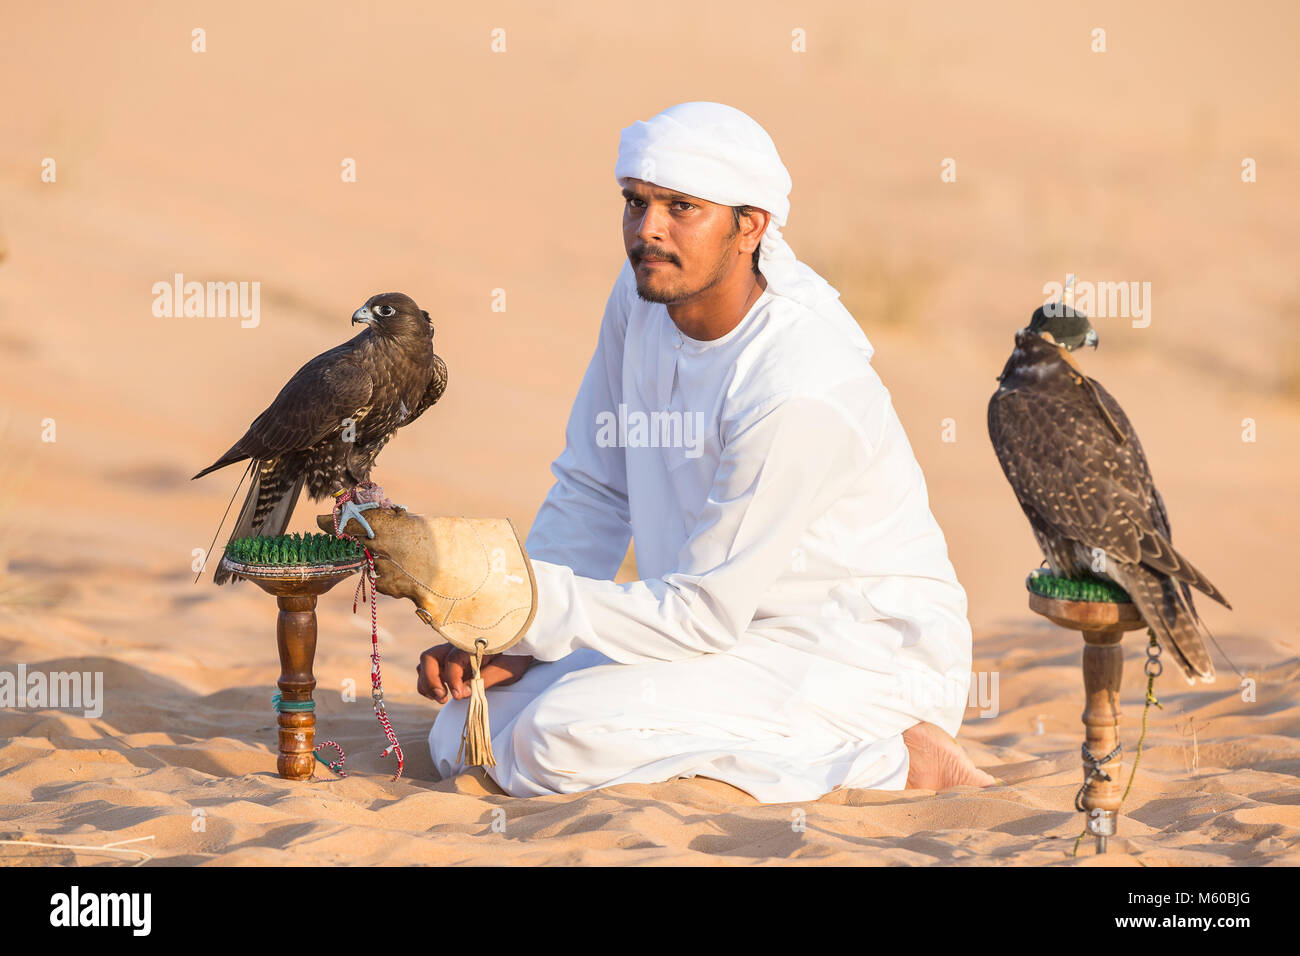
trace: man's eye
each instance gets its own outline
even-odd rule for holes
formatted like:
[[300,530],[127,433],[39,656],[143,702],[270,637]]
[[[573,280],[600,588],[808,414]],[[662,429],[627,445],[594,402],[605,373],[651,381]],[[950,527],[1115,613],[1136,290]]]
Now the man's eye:
[[693,209],[696,207],[694,205],[685,201],[676,201],[673,205],[678,206],[685,207],[685,209]]

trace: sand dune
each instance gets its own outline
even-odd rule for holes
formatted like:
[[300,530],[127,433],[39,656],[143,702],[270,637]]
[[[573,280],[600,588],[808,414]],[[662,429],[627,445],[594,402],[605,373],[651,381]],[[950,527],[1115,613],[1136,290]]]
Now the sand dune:
[[[785,4],[661,5],[661,15],[694,24],[671,49],[638,18],[509,4],[489,14],[409,3],[262,8],[128,4],[102,8],[54,4],[15,6],[0,83],[19,97],[0,123],[0,669],[102,671],[103,715],[48,709],[0,709],[0,839],[96,845],[140,837],[158,862],[257,865],[357,863],[1062,864],[1079,832],[1080,641],[1028,612],[1022,580],[1040,557],[985,437],[984,408],[1015,331],[1067,270],[1087,279],[1152,282],[1152,324],[1099,319],[1102,348],[1084,361],[1129,410],[1170,510],[1177,545],[1232,599],[1233,612],[1204,601],[1204,617],[1236,667],[1256,682],[1251,702],[1222,656],[1217,683],[1192,691],[1167,674],[1113,852],[1075,865],[1300,863],[1300,661],[1285,572],[1300,527],[1293,478],[1300,439],[1300,301],[1294,288],[1300,217],[1296,12],[1291,5],[1105,4],[1072,14],[1023,3],[794,12]],[[717,781],[686,780],[527,800],[504,797],[480,772],[437,782],[424,742],[437,707],[416,695],[410,675],[426,631],[404,606],[380,605],[389,706],[408,761],[396,784],[367,700],[343,701],[344,681],[365,687],[369,630],[341,586],[321,600],[317,739],[335,738],[347,749],[349,777],[292,784],[275,776],[273,602],[250,586],[219,590],[190,570],[230,495],[235,475],[188,478],[227,448],[302,361],[349,336],[350,313],[376,291],[403,289],[432,313],[451,378],[446,399],[383,452],[375,477],[414,511],[510,516],[523,532],[540,501],[622,252],[612,171],[619,128],[685,99],[722,99],[750,112],[772,132],[794,177],[789,242],[836,286],[865,328],[919,460],[971,607],[977,672],[999,675],[996,716],[970,709],[961,739],[977,763],[1005,782],[984,791],[835,792],[810,805],[764,805]],[[154,318],[151,285],[174,276],[261,283],[261,320]],[[1131,769],[1143,694],[1141,638],[1126,643],[1124,738]],[[0,845],[0,863],[123,864],[127,855]],[[488,53],[493,26],[508,30],[508,54]],[[1090,29],[1107,29],[1108,53],[1089,53]],[[958,182],[939,183],[942,158],[958,160]],[[316,509],[303,502],[293,526],[310,530]],[[792,29],[807,30],[808,53],[790,52]],[[1244,157],[1257,160],[1258,183],[1240,182]],[[206,29],[207,53],[190,52],[194,27]],[[357,160],[357,183],[339,181],[346,157]],[[44,159],[56,160],[57,181],[41,182]],[[507,311],[491,311],[495,289],[506,289]]]

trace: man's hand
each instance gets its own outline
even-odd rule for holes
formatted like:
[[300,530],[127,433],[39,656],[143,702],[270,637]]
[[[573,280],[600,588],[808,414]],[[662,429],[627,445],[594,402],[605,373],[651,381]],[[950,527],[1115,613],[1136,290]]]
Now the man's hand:
[[[440,644],[424,651],[417,666],[417,690],[421,695],[441,703],[447,703],[449,689],[451,698],[462,699],[470,696],[470,681],[472,677],[472,656],[450,644]],[[534,660],[531,656],[497,654],[484,656],[482,674],[485,689],[518,681]]]

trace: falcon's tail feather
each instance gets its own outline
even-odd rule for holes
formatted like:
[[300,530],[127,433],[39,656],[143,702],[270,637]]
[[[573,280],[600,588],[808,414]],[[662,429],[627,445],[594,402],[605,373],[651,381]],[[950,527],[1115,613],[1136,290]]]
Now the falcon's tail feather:
[[193,476],[191,480],[197,479],[209,473],[240,461],[248,460],[251,457],[245,453],[240,453],[237,445],[215,462],[198,473]]
[[[285,533],[307,475],[299,469],[296,481],[284,474],[277,462],[254,462],[253,479],[228,542],[242,537],[257,536],[274,536]],[[232,578],[231,573],[219,564],[214,575],[214,583],[221,585]]]
[[1171,545],[1170,550],[1178,562],[1177,570],[1171,571],[1174,576],[1199,590],[1225,607],[1231,609],[1231,605],[1220,591],[1196,568],[1180,554],[1173,550]]
[[1125,573],[1122,585],[1129,594],[1138,610],[1163,647],[1169,651],[1189,684],[1194,684],[1198,678],[1205,683],[1213,682],[1215,675],[1214,666],[1205,640],[1210,635],[1196,613],[1187,585],[1138,565]]
[[[238,493],[254,464],[250,461],[250,465],[246,467],[229,501],[206,552],[210,558],[213,548],[228,515],[231,507]],[[196,584],[206,566],[206,559],[196,575],[195,582]]]

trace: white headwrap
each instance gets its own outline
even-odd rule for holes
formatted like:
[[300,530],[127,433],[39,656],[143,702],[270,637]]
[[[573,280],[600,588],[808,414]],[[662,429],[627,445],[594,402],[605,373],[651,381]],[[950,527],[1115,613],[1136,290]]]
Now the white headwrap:
[[839,292],[796,256],[778,229],[786,224],[790,208],[788,195],[793,184],[770,136],[754,119],[733,107],[711,102],[686,102],[669,108],[646,121],[639,121],[622,130],[615,179],[634,178],[727,206],[750,205],[766,211],[771,215],[759,248],[759,268],[773,293],[797,300],[844,331],[870,359],[873,349],[862,330],[839,301]]

